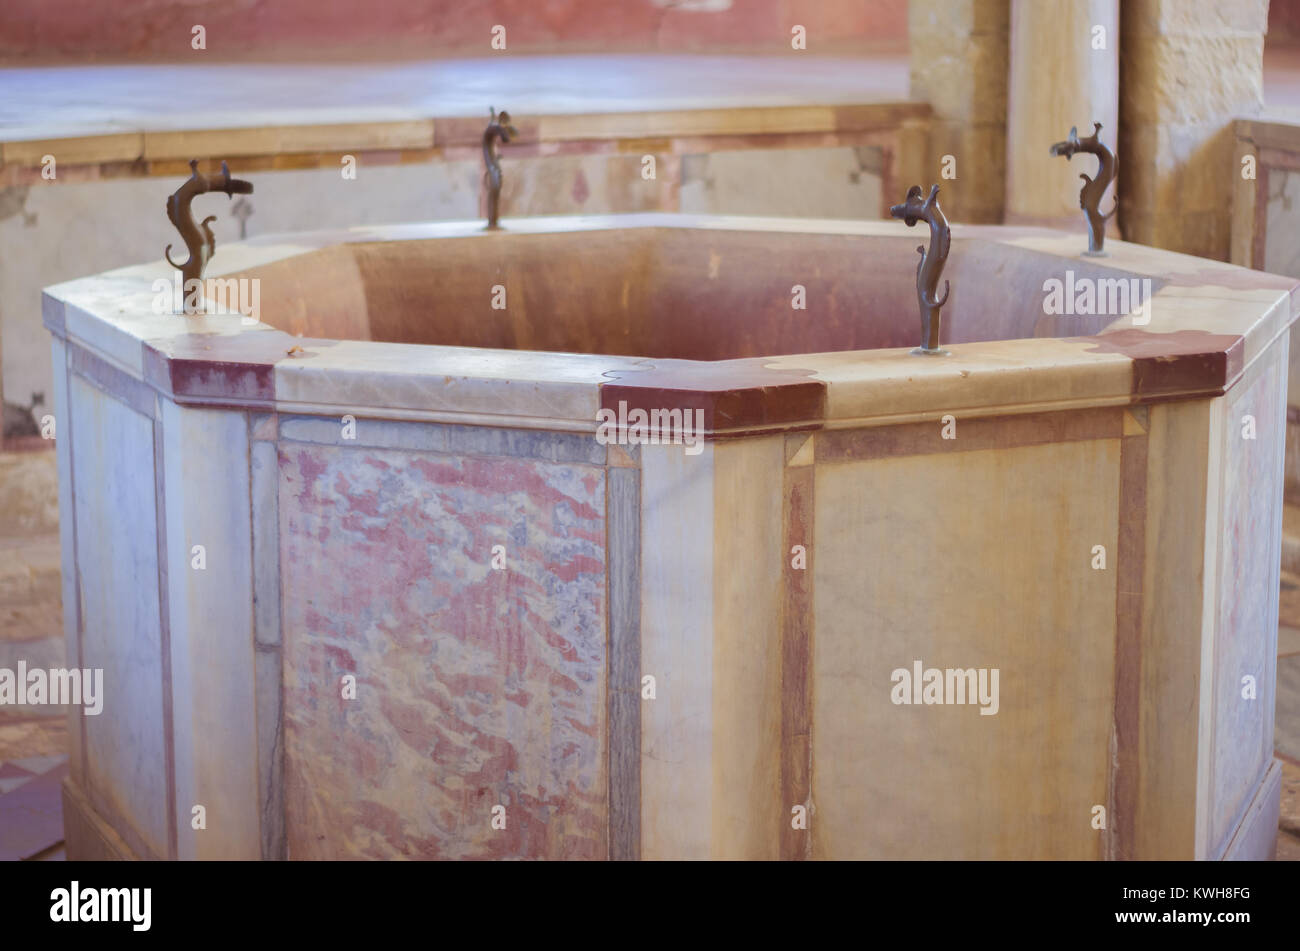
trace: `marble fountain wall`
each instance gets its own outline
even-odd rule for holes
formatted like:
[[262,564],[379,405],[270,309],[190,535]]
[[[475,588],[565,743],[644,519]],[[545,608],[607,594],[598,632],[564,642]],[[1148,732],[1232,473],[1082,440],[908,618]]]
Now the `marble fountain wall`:
[[[1300,232],[1300,215],[1296,210],[1295,198],[1300,185],[1300,124],[1278,113],[1259,118],[1239,119],[1234,123],[1236,166],[1243,168],[1243,174],[1234,178],[1232,209],[1230,261],[1235,264],[1300,278],[1300,249],[1295,238]],[[1286,495],[1293,504],[1300,495],[1300,346],[1296,346],[1291,358],[1287,432]],[[1284,567],[1292,572],[1300,568],[1293,551],[1284,555]]]
[[[228,273],[261,277],[264,324],[148,314],[149,285],[163,270],[149,265],[47,289],[59,418],[71,420],[59,454],[69,656],[105,670],[106,714],[73,718],[72,775],[64,791],[70,856],[470,858],[1260,858],[1272,849],[1281,776],[1271,754],[1287,347],[1296,282],[1119,242],[1103,265],[1079,257],[1080,236],[1011,228],[954,228],[950,359],[912,359],[913,279],[915,237],[900,225],[637,216],[521,222],[507,235],[476,235],[470,223],[372,230],[228,248]],[[1149,322],[1045,318],[1038,288],[1067,267],[1084,276],[1133,275],[1152,280]],[[676,445],[605,445],[592,437],[597,410],[619,406],[699,408],[709,436],[695,455]],[[894,703],[891,673],[914,665],[999,670],[999,707]],[[805,274],[812,320],[791,328],[790,285]],[[480,279],[432,296],[421,283],[464,272],[474,258]],[[509,289],[504,312],[486,306],[493,283]],[[1242,697],[1242,674],[1256,677],[1256,698]]]

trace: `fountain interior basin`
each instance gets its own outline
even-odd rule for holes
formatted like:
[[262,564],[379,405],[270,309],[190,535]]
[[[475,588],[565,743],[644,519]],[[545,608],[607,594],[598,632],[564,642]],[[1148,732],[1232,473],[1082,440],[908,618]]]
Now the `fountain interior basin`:
[[[70,857],[1262,858],[1275,831],[1280,777],[1271,746],[1289,330],[1297,311],[1296,281],[1118,241],[1088,258],[1086,235],[1025,228],[953,226],[941,357],[911,355],[921,336],[914,274],[925,233],[899,223],[654,215],[509,220],[494,233],[475,222],[445,222],[264,238],[218,248],[208,271],[210,294],[255,285],[256,317],[176,314],[158,301],[173,272],[156,262],[46,288],[43,319],[53,338],[68,656],[105,671],[105,713],[72,719],[74,746],[65,797]],[[194,802],[220,821],[220,836],[191,829]]]

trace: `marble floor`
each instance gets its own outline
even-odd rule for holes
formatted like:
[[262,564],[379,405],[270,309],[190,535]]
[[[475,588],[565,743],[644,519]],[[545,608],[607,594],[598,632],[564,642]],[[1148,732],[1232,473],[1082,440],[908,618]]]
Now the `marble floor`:
[[[0,721],[0,861],[43,859],[62,856],[63,827],[60,784],[68,769],[67,740],[66,731],[61,717],[56,721]],[[16,755],[35,751],[35,755]]]
[[[0,716],[0,861],[61,856],[63,836],[60,783],[67,771],[67,721],[61,707],[7,707]],[[45,667],[63,664],[62,614],[59,575],[59,540],[57,534],[40,534],[27,537],[0,537],[0,667],[14,669],[19,659]]]

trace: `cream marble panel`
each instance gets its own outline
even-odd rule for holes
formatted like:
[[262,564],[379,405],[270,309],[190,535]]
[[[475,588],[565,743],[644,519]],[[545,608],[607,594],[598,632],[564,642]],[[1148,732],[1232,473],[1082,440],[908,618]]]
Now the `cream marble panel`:
[[[1100,858],[1103,836],[1089,827],[1092,806],[1108,802],[1108,763],[1113,707],[1116,589],[1114,562],[1104,571],[1091,569],[1092,545],[1116,553],[1119,441],[1103,440],[817,466],[813,746],[814,856],[824,858]],[[893,705],[891,672],[920,660],[926,668],[999,668],[999,713],[984,717],[978,705]]]
[[839,147],[802,149],[753,149],[709,152],[683,156],[679,207],[685,213],[820,216],[831,218],[870,219],[880,217],[882,159],[879,147]]
[[1056,339],[1037,339],[964,344],[954,348],[951,356],[940,359],[915,356],[905,349],[786,356],[772,359],[767,366],[812,371],[815,378],[827,382],[827,415],[841,426],[852,420],[901,421],[946,413],[958,414],[996,406],[1008,409],[1019,406],[1024,411],[1128,403],[1132,385],[1132,363],[1123,354],[1095,352],[1095,343]]
[[[162,644],[159,599],[152,421],[123,406],[74,375],[69,384],[71,416],[60,424],[71,433],[71,471],[76,489],[73,500],[80,585],[79,613],[82,620],[82,663],[88,668],[103,668],[103,709],[99,715],[84,718],[88,785],[93,797],[123,821],[113,823],[133,847],[159,857],[167,853]],[[75,598],[67,602],[66,614],[76,617]]]
[[1216,643],[1218,632],[1219,605],[1223,593],[1219,582],[1219,562],[1223,548],[1223,508],[1222,497],[1224,474],[1223,453],[1227,400],[1220,397],[1205,403],[1206,429],[1206,461],[1205,542],[1201,565],[1201,619],[1199,627],[1199,675],[1197,681],[1197,746],[1195,859],[1208,859],[1211,854],[1210,838],[1213,807],[1212,797],[1214,740]]
[[[258,745],[256,728],[249,453],[246,415],[230,411],[184,409],[167,400],[163,404],[166,538],[174,723],[178,858],[255,859],[261,855],[258,809]],[[191,828],[192,809],[198,803],[206,808],[207,830]],[[205,569],[192,568],[195,545],[204,545]]]
[[[1247,268],[1255,264],[1254,246],[1256,230],[1256,202],[1257,190],[1262,184],[1258,179],[1236,176],[1233,184],[1230,257],[1230,262]],[[1242,168],[1244,160],[1248,158],[1258,170],[1259,144],[1250,137],[1250,133],[1244,127],[1249,123],[1238,120],[1234,123],[1235,142],[1234,168]],[[1259,261],[1259,265],[1263,267],[1265,262]]]
[[713,728],[714,626],[714,555],[711,528],[714,524],[714,444],[708,443],[700,454],[687,457],[680,446],[642,446],[641,670],[656,679],[656,699],[641,701],[641,855],[643,859],[711,859],[714,732]]
[[560,115],[544,117],[540,124],[540,136],[543,140],[705,135],[744,135],[828,131],[835,128],[835,110],[827,106],[772,108],[764,110],[702,109],[680,112],[656,112],[652,111],[583,115]]
[[605,371],[635,368],[639,362],[631,358],[377,343],[368,341],[345,341],[325,347],[307,347],[305,354],[275,365],[275,381],[279,409],[290,412],[302,407],[336,408],[339,414],[362,415],[367,408],[406,410],[427,418],[437,414],[509,417],[522,416],[575,421],[594,432],[599,401],[599,384],[608,382]]
[[1145,549],[1142,581],[1143,601],[1137,798],[1132,856],[1138,859],[1190,860],[1199,857],[1196,833],[1199,768],[1206,757],[1210,732],[1209,667],[1214,636],[1216,587],[1213,580],[1217,555],[1218,455],[1209,448],[1220,443],[1221,426],[1211,409],[1215,401],[1203,400],[1154,404],[1148,410]]
[[[1105,243],[1107,265],[1141,275],[1166,278],[1175,274],[1203,276],[1208,284],[1216,272],[1221,273],[1227,281],[1235,274],[1242,275],[1242,271],[1227,263],[1170,251],[1147,245],[1108,239]],[[1081,257],[1087,248],[1085,231],[1068,232],[1042,229],[1008,229],[967,227],[962,234],[975,234],[983,231],[982,235],[1009,244],[1066,258]]]
[[1294,209],[1300,206],[1300,173],[1275,168],[1268,171],[1269,192],[1266,209],[1266,224],[1263,269],[1272,273],[1283,274],[1300,277],[1300,215]]
[[784,564],[782,513],[784,435],[722,443],[714,447],[713,640],[712,730],[720,741],[713,746],[712,783],[711,857],[717,859],[773,860],[779,858],[779,822],[788,821],[790,804],[781,802],[781,620]]
[[519,217],[584,212],[623,213],[672,208],[677,183],[666,163],[666,156],[660,155],[655,179],[642,178],[642,153],[558,155],[511,159],[507,151],[502,161],[504,174],[501,198],[501,215],[506,224]]
[[[1289,297],[1286,291],[1265,289],[1228,290],[1214,285],[1201,287],[1164,287],[1153,297],[1149,322],[1138,329],[1151,333],[1172,333],[1193,328],[1211,334],[1242,335],[1246,337],[1243,358],[1244,365],[1249,366],[1286,330],[1292,318]],[[1124,319],[1111,326],[1132,327],[1131,320]]]

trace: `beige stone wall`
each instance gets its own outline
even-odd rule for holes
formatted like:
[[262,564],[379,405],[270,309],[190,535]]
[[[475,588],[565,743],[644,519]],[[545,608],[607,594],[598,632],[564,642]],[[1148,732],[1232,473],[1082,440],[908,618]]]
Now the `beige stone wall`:
[[1257,113],[1262,105],[1262,51],[1267,22],[1268,0],[1125,0],[1121,5],[1121,36],[1120,221],[1124,239],[1225,261],[1229,258],[1234,167],[1233,119]]
[[[1004,206],[1010,0],[910,0],[908,16],[911,57],[911,95],[931,104],[933,111],[928,162],[923,171],[923,188],[937,181],[941,186],[941,203],[951,221],[1000,223]],[[956,179],[941,179],[943,156],[952,155],[956,161]]]
[[[1119,105],[1119,1],[1111,0],[1012,0],[1011,9],[1006,176],[1006,212],[1003,223],[1041,225],[1085,233],[1087,221],[1080,209],[1080,174],[1097,175],[1097,158],[1083,154],[1069,160],[1049,155],[1050,144],[1065,140],[1073,126],[1083,138],[1093,133],[1095,123],[1102,123],[1101,141],[1113,150],[1117,144]],[[1114,207],[1114,184],[1100,206],[1105,214]],[[1108,233],[1119,234],[1113,218]]]

